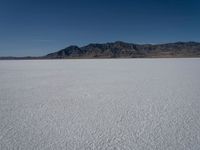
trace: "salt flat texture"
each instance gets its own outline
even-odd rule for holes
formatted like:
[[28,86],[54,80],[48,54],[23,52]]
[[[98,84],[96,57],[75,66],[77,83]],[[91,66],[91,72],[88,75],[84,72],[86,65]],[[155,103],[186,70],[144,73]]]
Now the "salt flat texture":
[[77,149],[92,149],[97,150],[102,149],[149,150],[200,150],[200,59],[195,58],[193,59],[127,59],[57,60],[0,61],[0,150],[57,150],[64,149],[68,150]]

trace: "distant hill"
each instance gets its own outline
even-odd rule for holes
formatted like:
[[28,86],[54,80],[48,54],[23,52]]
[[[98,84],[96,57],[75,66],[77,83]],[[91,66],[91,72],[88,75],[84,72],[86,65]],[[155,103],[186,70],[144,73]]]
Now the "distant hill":
[[46,58],[42,56],[40,57],[33,57],[29,56],[25,57],[17,57],[9,56],[7,57],[0,57],[0,60],[31,60],[40,59],[44,59]]
[[180,42],[164,44],[150,45],[152,44],[137,44],[127,43],[119,41],[113,43],[97,44],[90,44],[86,46],[81,47],[75,46],[70,46],[61,50],[57,52],[51,53],[43,57],[48,58],[138,58],[159,57],[200,57],[200,43],[194,42]]
[[48,54],[44,56],[38,57],[0,57],[0,59],[60,59],[81,58],[152,58],[157,57],[155,58],[167,57],[171,58],[172,57],[200,57],[200,43],[196,42],[181,42],[162,44],[154,44],[156,45],[148,44],[138,44],[128,43],[120,41],[116,41],[118,42],[100,44],[96,43],[81,47],[75,46],[70,46],[53,53]]

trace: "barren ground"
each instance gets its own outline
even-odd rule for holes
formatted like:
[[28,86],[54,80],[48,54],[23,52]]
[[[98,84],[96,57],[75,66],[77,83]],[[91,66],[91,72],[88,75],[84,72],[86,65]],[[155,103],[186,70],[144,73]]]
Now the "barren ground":
[[0,150],[16,150],[47,150],[64,149],[68,150],[77,149],[92,149],[96,150],[101,149],[148,150],[196,150],[200,149],[200,59],[195,58],[187,59],[182,58],[178,59],[125,59],[57,60],[7,61],[0,61]]

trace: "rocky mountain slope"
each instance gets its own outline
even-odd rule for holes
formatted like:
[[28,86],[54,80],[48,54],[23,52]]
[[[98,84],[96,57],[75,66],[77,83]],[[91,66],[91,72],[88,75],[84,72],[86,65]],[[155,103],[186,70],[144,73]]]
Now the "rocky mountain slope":
[[61,50],[39,57],[30,57],[32,56],[26,57],[0,57],[0,60],[17,59],[57,59],[84,58],[147,58],[158,57],[156,58],[163,57],[200,57],[200,43],[196,42],[181,42],[162,44],[154,44],[156,45],[148,44],[136,44],[117,41],[118,42],[99,44],[90,44],[86,46],[81,47],[75,46],[70,46]]
[[144,45],[138,44],[126,43],[124,42],[118,41],[113,43],[97,44],[90,44],[86,46],[81,47],[75,46],[70,46],[61,50],[57,52],[51,53],[43,57],[48,58],[131,58],[162,57],[199,57],[200,55],[200,43],[194,42],[180,42],[164,44],[150,45],[152,44],[142,44]]

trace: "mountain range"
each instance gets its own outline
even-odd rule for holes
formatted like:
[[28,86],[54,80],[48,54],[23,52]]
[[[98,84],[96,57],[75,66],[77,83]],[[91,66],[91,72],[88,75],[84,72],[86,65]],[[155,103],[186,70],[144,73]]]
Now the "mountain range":
[[162,44],[138,44],[128,43],[120,41],[116,41],[116,42],[100,44],[96,43],[90,44],[86,46],[80,47],[73,45],[75,46],[70,46],[55,52],[39,57],[0,57],[0,59],[61,59],[80,58],[160,58],[165,57],[169,58],[178,57],[200,57],[200,43],[196,42],[181,42]]

